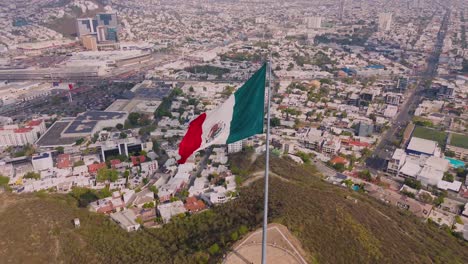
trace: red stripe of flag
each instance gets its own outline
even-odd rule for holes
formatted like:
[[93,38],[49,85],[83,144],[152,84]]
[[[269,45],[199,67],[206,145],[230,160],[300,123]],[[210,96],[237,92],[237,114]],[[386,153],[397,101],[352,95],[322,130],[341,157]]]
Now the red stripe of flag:
[[201,146],[202,141],[202,137],[203,131],[202,126],[206,118],[206,113],[203,113],[197,117],[197,118],[190,122],[188,130],[186,134],[182,140],[179,146],[179,152],[180,158],[178,161],[179,164],[184,164],[189,157]]

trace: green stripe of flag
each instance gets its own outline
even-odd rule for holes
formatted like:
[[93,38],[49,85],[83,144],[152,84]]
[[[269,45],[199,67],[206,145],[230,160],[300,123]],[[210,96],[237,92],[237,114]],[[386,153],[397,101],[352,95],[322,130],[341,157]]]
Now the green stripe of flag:
[[230,133],[227,142],[229,144],[254,135],[263,133],[265,102],[266,63],[246,82],[245,84],[234,93],[235,99],[234,109],[230,127]]

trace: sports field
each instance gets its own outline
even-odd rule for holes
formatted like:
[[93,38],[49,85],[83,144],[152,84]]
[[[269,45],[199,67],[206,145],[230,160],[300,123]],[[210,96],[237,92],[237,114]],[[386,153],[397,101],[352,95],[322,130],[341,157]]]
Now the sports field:
[[439,146],[445,146],[446,142],[447,134],[446,132],[440,131],[433,129],[428,128],[419,126],[415,126],[412,136],[429,140],[432,140],[438,142]]
[[449,144],[453,146],[464,148],[467,148],[468,150],[468,137],[467,135],[457,134],[451,134],[450,142]]

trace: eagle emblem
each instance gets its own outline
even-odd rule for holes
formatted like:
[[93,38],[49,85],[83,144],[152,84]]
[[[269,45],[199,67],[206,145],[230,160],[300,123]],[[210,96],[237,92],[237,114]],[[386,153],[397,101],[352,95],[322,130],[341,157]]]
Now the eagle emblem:
[[207,136],[206,143],[209,143],[216,139],[221,133],[225,127],[225,123],[221,121],[216,123],[211,127]]

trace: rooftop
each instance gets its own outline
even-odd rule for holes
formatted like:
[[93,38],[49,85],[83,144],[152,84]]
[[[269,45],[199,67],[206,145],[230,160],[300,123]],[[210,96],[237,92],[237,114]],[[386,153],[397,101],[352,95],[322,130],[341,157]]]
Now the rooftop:
[[60,136],[63,130],[70,124],[70,121],[57,121],[50,127],[44,135],[40,138],[36,144],[40,146],[51,146],[70,145],[74,144],[79,138],[80,137],[68,137],[64,138]]
[[131,210],[126,210],[120,212],[112,213],[110,216],[113,220],[122,226],[126,228],[137,225],[139,224],[135,222],[136,217],[135,213]]
[[83,133],[91,133],[96,126],[99,121],[112,120],[125,118],[126,114],[125,112],[116,112],[94,111],[87,111],[77,116],[73,122],[65,129],[64,134]]
[[426,154],[432,155],[436,150],[437,146],[437,142],[435,141],[420,138],[416,137],[412,137],[409,144],[407,148],[407,150],[414,151]]

